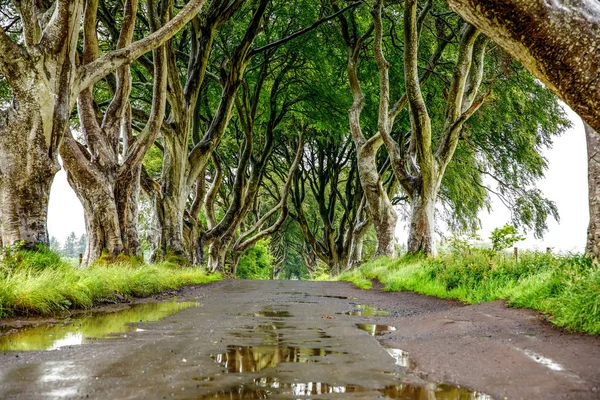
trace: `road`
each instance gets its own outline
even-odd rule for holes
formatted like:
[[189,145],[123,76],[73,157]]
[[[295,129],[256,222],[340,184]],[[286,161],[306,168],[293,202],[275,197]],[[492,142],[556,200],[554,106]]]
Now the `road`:
[[[361,290],[340,282],[262,281],[223,281],[178,292],[179,300],[198,302],[158,321],[146,322],[150,318],[142,317],[123,333],[115,332],[105,339],[85,340],[79,345],[68,339],[85,335],[62,336],[54,341],[53,350],[31,351],[5,351],[0,356],[0,399],[32,399],[80,398],[113,399],[374,399],[378,398],[458,400],[467,399],[600,399],[600,338],[565,333],[543,321],[532,311],[506,308],[501,301],[472,306],[410,293],[389,293],[378,290]],[[96,329],[108,328],[106,319],[70,320],[61,325],[77,327],[97,324]],[[59,335],[56,330],[44,331],[45,339]]]

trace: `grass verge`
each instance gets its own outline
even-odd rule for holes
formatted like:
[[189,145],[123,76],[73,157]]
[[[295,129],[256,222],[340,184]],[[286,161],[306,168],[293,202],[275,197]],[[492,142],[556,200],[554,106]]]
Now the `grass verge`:
[[454,298],[470,304],[505,299],[509,306],[538,310],[545,314],[550,322],[573,332],[581,332],[600,335],[600,267],[592,265],[590,260],[580,255],[556,256],[535,252],[523,253],[518,261],[506,255],[485,250],[477,250],[467,254],[449,254],[436,258],[406,256],[396,259],[381,258],[339,276],[338,280],[349,281],[364,289],[370,288],[372,279],[378,279],[388,291],[410,291],[443,298]]
[[89,308],[99,303],[126,297],[142,297],[180,288],[187,285],[206,283],[222,279],[219,275],[207,275],[204,270],[197,268],[183,268],[170,263],[151,264],[119,263],[108,265],[97,265],[86,268],[78,268],[49,251],[41,250],[36,252],[21,251],[6,258],[0,265],[0,318],[21,315],[51,315],[70,309]]

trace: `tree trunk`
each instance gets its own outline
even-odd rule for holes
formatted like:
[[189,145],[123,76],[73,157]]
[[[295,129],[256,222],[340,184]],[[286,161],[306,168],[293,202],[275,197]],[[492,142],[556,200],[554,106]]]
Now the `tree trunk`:
[[363,247],[364,241],[364,235],[367,229],[364,229],[355,233],[353,237],[350,245],[348,261],[346,267],[347,270],[350,270],[359,266],[362,260]]
[[126,173],[118,177],[115,185],[114,196],[118,214],[118,218],[121,234],[124,253],[130,256],[141,256],[141,248],[138,227],[140,183],[141,166],[137,165]]
[[[0,144],[2,151],[0,157],[0,241],[5,245],[10,245],[24,240],[26,248],[33,249],[38,244],[49,245],[49,239],[47,229],[47,220],[48,204],[51,185],[55,174],[59,169],[58,165],[49,158],[47,154],[40,154],[39,147],[23,151],[19,146],[4,146]],[[0,137],[4,136],[0,131]]]
[[83,261],[87,264],[92,262],[100,257],[105,250],[112,260],[119,254],[123,253],[123,244],[121,238],[121,233],[117,208],[114,199],[112,186],[106,184],[98,185],[93,188],[88,188],[82,189],[72,184],[75,191],[83,206],[86,228],[88,239],[85,256]]
[[397,215],[386,192],[383,187],[379,173],[376,164],[376,153],[382,143],[381,139],[374,141],[371,139],[357,150],[358,166],[360,181],[367,201],[368,211],[376,233],[377,241],[377,245],[374,258],[381,256],[394,256],[395,248],[395,230],[397,219]]
[[586,249],[586,254],[590,256],[596,260],[600,259],[600,135],[595,131],[586,123],[584,123],[586,135],[588,158],[588,179],[589,201],[589,208],[590,220],[588,229]]
[[208,263],[207,267],[209,271],[213,272],[218,271],[225,271],[225,261],[227,250],[227,244],[222,240],[214,240],[209,246],[209,256]]
[[411,217],[407,247],[408,252],[412,254],[416,254],[420,253],[435,256],[437,252],[434,240],[435,216],[435,210],[437,194],[437,190],[430,190],[425,194],[418,192],[413,194],[411,201]]

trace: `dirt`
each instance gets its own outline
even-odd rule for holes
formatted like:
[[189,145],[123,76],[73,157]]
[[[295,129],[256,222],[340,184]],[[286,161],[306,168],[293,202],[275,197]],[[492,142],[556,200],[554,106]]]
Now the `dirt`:
[[[342,282],[260,281],[224,281],[185,289],[133,302],[142,303],[170,300],[175,296],[182,301],[198,301],[202,306],[187,309],[157,322],[134,323],[140,331],[118,334],[86,344],[49,351],[7,352],[0,354],[0,398],[32,399],[43,398],[147,398],[216,399],[303,398],[319,399],[323,398],[482,399],[600,399],[600,338],[563,332],[544,321],[533,311],[507,308],[501,301],[465,307],[462,303],[409,293],[389,293],[378,290],[361,290]],[[13,320],[0,323],[0,332],[26,325],[58,324],[61,318],[50,320]],[[100,311],[117,312],[129,306],[105,304]],[[390,313],[383,313],[362,306],[371,306]]]

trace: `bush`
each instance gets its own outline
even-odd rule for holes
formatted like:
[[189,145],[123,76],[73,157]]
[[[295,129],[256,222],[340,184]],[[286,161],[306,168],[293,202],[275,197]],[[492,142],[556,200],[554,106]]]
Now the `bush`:
[[272,264],[273,258],[270,252],[269,245],[270,239],[264,239],[257,242],[257,244],[251,247],[246,251],[245,255],[240,258],[237,269],[237,277],[241,279],[249,279],[268,280],[272,278],[273,272],[273,266]]

